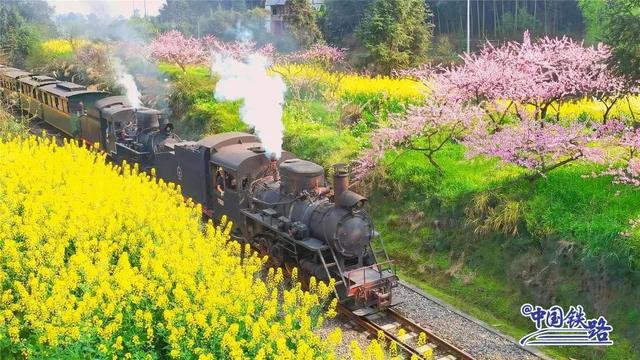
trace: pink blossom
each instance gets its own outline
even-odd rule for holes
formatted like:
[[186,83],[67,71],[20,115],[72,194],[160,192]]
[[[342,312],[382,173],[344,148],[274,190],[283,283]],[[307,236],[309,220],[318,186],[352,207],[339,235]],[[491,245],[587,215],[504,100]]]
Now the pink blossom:
[[464,142],[469,149],[467,156],[471,157],[481,155],[497,157],[504,161],[532,170],[535,174],[542,175],[558,167],[578,159],[583,159],[600,163],[604,161],[604,153],[601,148],[591,146],[596,139],[594,133],[583,124],[575,123],[569,126],[565,126],[555,123],[526,119],[518,124],[504,128],[500,131],[490,134],[484,130],[478,128],[466,137]]
[[272,44],[268,44],[260,48],[257,48],[257,44],[251,40],[245,41],[225,42],[218,39],[215,36],[209,35],[201,39],[204,47],[211,52],[218,53],[226,57],[231,57],[237,60],[242,60],[251,54],[258,53],[268,58],[273,58],[276,52],[275,48]]
[[316,44],[308,49],[299,51],[282,56],[278,60],[282,62],[309,63],[316,63],[329,66],[344,62],[346,58],[346,49],[333,47],[326,45]]
[[165,61],[179,65],[184,71],[186,66],[190,64],[201,64],[207,62],[207,53],[204,48],[201,41],[195,38],[190,37],[186,37],[180,32],[176,30],[171,31],[161,34],[147,46],[147,51],[149,56],[158,61]]
[[479,107],[466,104],[456,97],[449,94],[438,88],[434,88],[434,92],[426,99],[424,105],[410,107],[406,114],[397,114],[391,117],[390,126],[376,130],[371,136],[371,148],[367,150],[357,162],[356,173],[356,178],[361,179],[376,166],[377,162],[383,157],[386,151],[402,149],[420,151],[424,153],[430,163],[441,171],[440,167],[432,156],[447,143],[453,140],[461,140],[465,132],[482,120],[483,111]]
[[602,43],[594,47],[587,47],[567,37],[557,38],[545,37],[532,42],[526,31],[522,42],[510,42],[496,48],[488,42],[479,53],[466,53],[462,56],[463,64],[446,68],[434,68],[426,67],[404,71],[403,74],[428,82],[437,74],[441,83],[448,84],[450,91],[455,92],[461,99],[472,100],[480,104],[484,102],[494,103],[498,100],[506,99],[533,105],[537,108],[536,114],[539,119],[545,117],[548,108],[554,101],[573,99],[591,95],[601,101],[610,109],[618,98],[626,89],[626,82],[624,78],[615,74],[607,65],[611,57],[611,49]]

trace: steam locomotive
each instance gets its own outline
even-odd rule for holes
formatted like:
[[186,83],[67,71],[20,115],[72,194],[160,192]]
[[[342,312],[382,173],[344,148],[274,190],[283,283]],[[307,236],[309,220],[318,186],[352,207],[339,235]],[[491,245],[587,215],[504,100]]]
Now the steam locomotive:
[[144,107],[133,108],[125,97],[89,90],[79,85],[31,74],[22,70],[0,66],[0,97],[27,113],[37,117],[68,135],[96,145],[115,161],[138,162],[143,170],[154,168],[158,177],[180,185],[184,196],[200,203],[206,216],[216,219],[225,214],[234,223],[233,236],[240,242],[250,243],[263,254],[268,254],[273,266],[293,264],[306,273],[323,280],[334,279],[336,296],[345,305],[362,315],[393,305],[392,290],[398,281],[383,245],[364,206],[367,199],[349,189],[349,168],[342,164],[335,165],[332,186],[325,180],[324,168],[314,163],[300,159],[284,150],[278,160],[266,151],[257,136],[239,132],[216,134],[197,141],[182,141],[173,131],[173,127],[159,111]]

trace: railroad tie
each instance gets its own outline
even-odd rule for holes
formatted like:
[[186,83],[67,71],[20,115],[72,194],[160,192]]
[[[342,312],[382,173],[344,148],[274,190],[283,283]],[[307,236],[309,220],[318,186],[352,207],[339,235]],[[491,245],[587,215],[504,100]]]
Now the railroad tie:
[[432,343],[428,343],[419,347],[416,349],[420,354],[425,354],[430,348],[433,352],[437,346],[437,345]]
[[376,313],[369,315],[368,315],[364,317],[370,321],[373,321],[381,318],[384,317],[379,314],[381,313]]
[[404,343],[407,343],[408,341],[413,339],[417,337],[417,334],[413,332],[410,332],[398,337],[398,339]]
[[400,326],[400,324],[396,322],[394,322],[392,323],[385,324],[379,327],[385,331],[390,332]]
[[452,355],[446,355],[448,356],[444,356],[437,359],[438,360],[456,360],[456,357]]

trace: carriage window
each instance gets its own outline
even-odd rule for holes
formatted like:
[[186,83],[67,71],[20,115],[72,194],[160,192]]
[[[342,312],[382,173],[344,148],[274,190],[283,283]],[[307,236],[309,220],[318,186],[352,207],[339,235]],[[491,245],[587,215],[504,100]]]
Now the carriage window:
[[70,113],[79,114],[84,112],[84,104],[83,106],[82,102],[71,102],[69,103],[68,104],[68,110]]
[[56,96],[54,99],[55,103],[55,107],[58,109],[60,108],[59,104],[59,100]]
[[242,190],[248,190],[249,184],[249,178],[243,178],[241,185],[242,186]]

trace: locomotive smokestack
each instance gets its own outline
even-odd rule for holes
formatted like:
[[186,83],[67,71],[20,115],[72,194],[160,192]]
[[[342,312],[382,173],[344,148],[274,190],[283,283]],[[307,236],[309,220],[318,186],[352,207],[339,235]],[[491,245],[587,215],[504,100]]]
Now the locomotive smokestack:
[[345,191],[349,189],[349,173],[348,169],[346,165],[342,163],[334,164],[334,171],[333,184],[334,196],[337,203],[337,198]]

